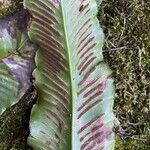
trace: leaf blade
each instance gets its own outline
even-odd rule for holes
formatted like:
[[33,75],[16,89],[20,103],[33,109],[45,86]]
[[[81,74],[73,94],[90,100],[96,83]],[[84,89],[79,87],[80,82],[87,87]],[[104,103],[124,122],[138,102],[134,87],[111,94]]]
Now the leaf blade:
[[34,61],[33,59],[35,51],[35,47],[31,44],[27,35],[25,32],[26,27],[26,14],[24,10],[21,10],[15,14],[8,17],[4,19],[0,19],[0,114],[1,114],[8,108],[17,103],[26,92],[27,90],[31,85],[31,81],[30,80],[32,72],[34,68]]
[[[106,143],[100,141],[108,141],[108,143],[113,143],[113,133],[111,131],[113,124],[112,104],[113,92],[110,92],[109,98],[106,98],[104,92],[108,87],[108,83],[112,83],[112,79],[109,78],[111,72],[103,62],[102,48],[103,38],[104,38],[103,33],[99,26],[99,22],[96,18],[97,10],[97,5],[95,0],[87,1],[74,0],[70,1],[63,0],[59,1],[47,0],[42,1],[40,0],[34,1],[26,0],[25,5],[30,11],[33,17],[33,18],[29,33],[31,40],[39,44],[40,48],[37,54],[36,59],[37,68],[34,73],[36,80],[35,85],[39,93],[38,102],[34,108],[31,117],[31,134],[29,138],[29,144],[33,146],[33,148],[58,149],[71,149],[76,150],[81,149],[98,149],[97,145],[104,149],[108,148]],[[110,101],[110,106],[106,106],[105,101]],[[113,144],[108,149],[113,149]],[[109,116],[110,120],[105,119]],[[82,132],[78,132],[82,129],[84,129]],[[41,147],[38,143],[42,144]]]

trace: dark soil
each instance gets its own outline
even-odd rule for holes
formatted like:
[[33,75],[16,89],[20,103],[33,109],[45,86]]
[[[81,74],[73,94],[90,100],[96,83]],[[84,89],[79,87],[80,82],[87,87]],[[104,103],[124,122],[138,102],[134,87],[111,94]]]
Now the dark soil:
[[31,149],[27,144],[27,138],[29,134],[29,122],[31,109],[36,100],[36,93],[33,86],[27,92],[24,97],[20,100],[18,104],[15,105],[9,109],[1,116],[0,117],[0,150],[31,150]]

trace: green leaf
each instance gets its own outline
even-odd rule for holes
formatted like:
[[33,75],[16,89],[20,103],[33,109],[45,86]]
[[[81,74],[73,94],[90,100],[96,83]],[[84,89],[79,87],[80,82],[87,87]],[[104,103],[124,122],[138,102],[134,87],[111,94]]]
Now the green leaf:
[[0,58],[7,56],[10,51],[10,50],[14,50],[16,42],[15,39],[12,38],[8,32],[8,30],[6,29],[2,29],[4,30],[1,30],[2,37],[0,39]]
[[35,79],[35,86],[38,92],[38,101],[32,111],[30,123],[30,128],[31,132],[27,142],[36,150],[72,150],[114,150],[114,135],[112,131],[114,117],[112,112],[114,92],[113,84],[113,80],[111,77],[111,72],[108,66],[103,61],[102,48],[104,36],[99,24],[98,19],[96,18],[98,5],[95,0],[45,0],[25,0],[24,6],[32,13],[32,22],[29,31],[29,38],[40,46],[36,56],[36,63],[37,67],[34,73]]
[[[35,47],[30,43],[26,33],[23,32],[23,29],[19,28],[18,20],[23,22],[20,23],[23,25],[26,19],[21,10],[19,13],[5,19],[6,20],[2,19],[0,21],[0,114],[1,114],[8,108],[13,105],[17,103],[26,92],[31,85],[31,83],[30,79],[32,76],[32,72],[34,68],[34,59],[33,61],[35,51]],[[23,19],[21,20],[19,16],[17,15],[22,15]]]

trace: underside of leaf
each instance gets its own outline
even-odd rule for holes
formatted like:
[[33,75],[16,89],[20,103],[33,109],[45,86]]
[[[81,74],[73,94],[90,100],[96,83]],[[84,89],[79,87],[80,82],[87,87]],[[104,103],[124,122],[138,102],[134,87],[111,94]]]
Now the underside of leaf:
[[22,10],[16,14],[6,18],[7,19],[1,19],[0,22],[0,114],[2,114],[6,109],[7,108],[17,103],[26,92],[29,87],[31,86],[31,82],[30,78],[32,77],[32,72],[34,68],[34,59],[33,61],[35,50],[35,46],[29,42],[29,40],[25,32],[27,26],[26,23],[26,11]]
[[24,6],[30,11],[32,17],[32,21],[30,26],[29,35],[32,41],[39,45],[39,50],[36,56],[36,63],[37,67],[34,72],[35,80],[36,78],[35,84],[38,94],[38,103],[33,107],[30,123],[30,128],[31,132],[28,141],[31,146],[35,149],[52,150],[113,150],[114,146],[114,136],[112,131],[113,123],[113,115],[112,111],[114,94],[113,81],[111,77],[111,72],[108,66],[103,61],[102,48],[104,36],[102,30],[96,17],[98,4],[97,6],[96,0],[50,0],[25,0]]
[[96,0],[96,1],[99,7],[100,3],[101,5],[102,0]]

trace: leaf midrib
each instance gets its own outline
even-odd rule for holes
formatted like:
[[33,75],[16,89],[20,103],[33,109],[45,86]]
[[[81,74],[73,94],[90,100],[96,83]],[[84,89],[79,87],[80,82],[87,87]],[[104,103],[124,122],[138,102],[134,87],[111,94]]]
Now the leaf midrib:
[[74,145],[75,137],[75,132],[72,131],[75,131],[75,106],[74,107],[75,101],[75,81],[73,75],[73,64],[71,54],[71,47],[70,49],[68,34],[67,29],[67,25],[65,20],[66,20],[65,10],[63,6],[65,5],[64,2],[64,0],[61,0],[60,5],[62,13],[62,17],[64,30],[64,34],[66,39],[65,38],[67,49],[68,54],[69,70],[70,78],[71,94],[71,107],[72,105],[71,111],[72,109],[71,116],[72,121],[71,128],[71,149],[74,150],[75,144]]

